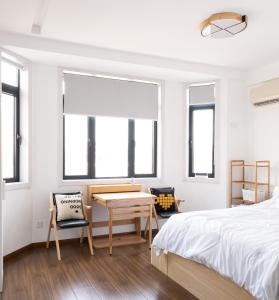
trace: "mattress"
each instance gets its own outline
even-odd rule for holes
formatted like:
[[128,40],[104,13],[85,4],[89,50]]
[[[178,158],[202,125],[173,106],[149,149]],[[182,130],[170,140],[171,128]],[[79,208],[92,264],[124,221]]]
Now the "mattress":
[[186,258],[203,264],[213,269],[222,275],[229,278],[237,284],[247,290],[256,298],[262,300],[279,300],[279,195],[259,204],[216,210],[188,212],[175,215],[171,217],[163,226],[152,242],[158,256],[163,251],[168,251]]

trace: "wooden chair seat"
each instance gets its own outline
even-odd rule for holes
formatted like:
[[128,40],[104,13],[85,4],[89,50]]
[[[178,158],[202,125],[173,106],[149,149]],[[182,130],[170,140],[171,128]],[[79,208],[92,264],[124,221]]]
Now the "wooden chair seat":
[[62,229],[70,228],[81,227],[88,226],[90,222],[84,219],[68,219],[70,220],[57,221],[57,226]]
[[158,213],[157,211],[157,215],[159,219],[167,219],[171,217],[173,215],[180,213],[179,211],[172,211],[174,212]]

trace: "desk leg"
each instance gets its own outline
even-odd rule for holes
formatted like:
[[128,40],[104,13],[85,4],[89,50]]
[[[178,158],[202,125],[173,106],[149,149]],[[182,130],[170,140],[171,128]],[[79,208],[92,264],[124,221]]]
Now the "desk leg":
[[152,204],[150,205],[149,218],[149,248],[151,248],[152,238],[152,213],[153,207],[152,209]]
[[109,214],[109,254],[112,255],[112,208],[110,208],[112,207],[108,208]]
[[135,222],[136,233],[139,239],[141,238],[141,218],[137,218],[136,217]]
[[147,217],[146,222],[144,233],[144,238],[148,237],[147,236],[147,231],[149,227],[149,217]]
[[[152,203],[153,213],[157,227],[158,231],[160,230],[160,226],[159,224],[158,217],[154,203],[153,205]],[[146,239],[147,233],[147,229],[148,231],[150,221],[149,218],[148,219],[147,217],[146,224],[144,232],[144,236]]]

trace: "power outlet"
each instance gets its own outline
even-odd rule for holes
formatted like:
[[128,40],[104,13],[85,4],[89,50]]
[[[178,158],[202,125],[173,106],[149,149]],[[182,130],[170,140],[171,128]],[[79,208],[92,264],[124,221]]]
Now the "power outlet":
[[37,221],[36,226],[37,229],[41,229],[45,226],[44,225],[43,221]]

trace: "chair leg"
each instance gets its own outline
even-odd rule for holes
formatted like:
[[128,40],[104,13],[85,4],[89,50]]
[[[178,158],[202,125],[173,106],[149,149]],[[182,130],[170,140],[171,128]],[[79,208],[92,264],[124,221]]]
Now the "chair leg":
[[87,226],[88,243],[89,244],[90,254],[93,255],[94,255],[94,253],[92,244],[92,240],[91,231],[89,226]]
[[152,205],[153,209],[153,212],[157,227],[157,228],[159,232],[160,228],[157,214],[154,204]]
[[50,219],[48,234],[47,239],[46,248],[49,248],[49,244],[51,231],[52,220],[52,216]]
[[59,244],[57,228],[56,224],[54,224],[53,228],[55,239],[57,254],[58,260],[61,261],[60,247]]
[[84,228],[82,226],[81,232],[80,243],[83,243],[84,232]]
[[[160,230],[160,226],[159,224],[158,217],[154,204],[152,206],[152,217],[156,218],[155,219],[156,224],[158,231]],[[149,226],[150,220],[148,216],[146,223],[144,234],[145,239],[147,236],[147,231]]]
[[152,238],[152,218],[153,212],[152,205],[150,205],[150,210],[149,225],[149,247],[151,250]]

